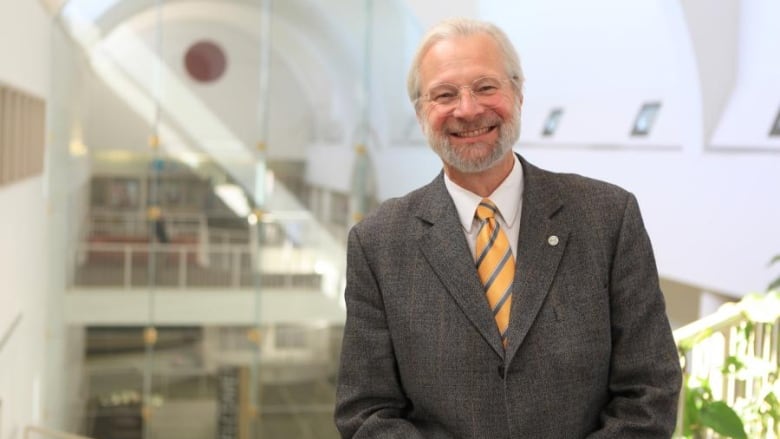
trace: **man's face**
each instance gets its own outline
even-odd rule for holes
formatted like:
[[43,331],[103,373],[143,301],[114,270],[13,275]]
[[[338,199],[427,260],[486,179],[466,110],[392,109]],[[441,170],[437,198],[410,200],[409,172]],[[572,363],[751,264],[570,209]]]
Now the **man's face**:
[[[458,37],[436,43],[425,54],[420,64],[421,101],[418,110],[418,117],[430,145],[442,159],[445,166],[464,173],[472,173],[484,171],[492,167],[505,157],[519,137],[521,97],[518,97],[510,80],[506,75],[504,64],[499,47],[491,37],[485,34],[477,34],[466,37]],[[435,99],[441,84],[454,84],[459,92],[459,98],[445,105],[439,104]],[[480,77],[499,79],[500,89],[491,95],[480,92]]]

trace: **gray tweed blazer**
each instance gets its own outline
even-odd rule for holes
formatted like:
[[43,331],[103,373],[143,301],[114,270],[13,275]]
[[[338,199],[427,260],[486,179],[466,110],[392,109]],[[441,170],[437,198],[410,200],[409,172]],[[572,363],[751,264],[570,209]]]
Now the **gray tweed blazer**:
[[539,169],[521,158],[525,184],[507,350],[503,349],[453,203],[440,174],[433,182],[403,197],[387,201],[351,230],[348,243],[346,300],[347,315],[337,390],[335,422],[344,438],[486,438],[669,438],[674,428],[681,373],[661,291],[652,249],[634,196],[616,186],[575,175],[557,174]]

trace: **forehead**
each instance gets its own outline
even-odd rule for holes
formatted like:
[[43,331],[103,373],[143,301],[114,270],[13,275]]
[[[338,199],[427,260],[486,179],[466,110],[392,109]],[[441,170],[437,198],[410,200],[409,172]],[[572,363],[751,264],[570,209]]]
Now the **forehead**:
[[427,50],[420,62],[420,76],[421,86],[425,89],[428,85],[440,82],[467,83],[485,75],[500,76],[504,74],[504,61],[499,46],[492,37],[484,33],[480,33],[471,35],[454,37],[436,42]]

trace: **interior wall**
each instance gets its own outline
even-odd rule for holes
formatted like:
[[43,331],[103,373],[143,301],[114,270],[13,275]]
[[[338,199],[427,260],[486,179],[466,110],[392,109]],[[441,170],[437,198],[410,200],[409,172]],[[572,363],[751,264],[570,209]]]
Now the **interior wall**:
[[703,112],[702,125],[705,139],[710,139],[727,104],[736,79],[738,62],[738,42],[740,15],[740,0],[689,0],[679,3],[685,15],[688,31],[695,49],[694,54],[696,59],[698,76],[701,89],[702,107]]
[[[0,275],[4,285],[0,290],[0,366],[0,438],[20,437],[25,425],[40,422],[45,415],[42,408],[46,381],[46,350],[45,299],[47,291],[46,273],[48,268],[47,254],[46,201],[44,197],[44,179],[39,175],[0,188],[0,207],[11,215],[4,215],[0,227]],[[0,63],[0,81],[44,99],[48,98],[49,76],[49,19],[38,1],[8,0],[0,2],[0,56],[8,62]]]
[[4,82],[38,96],[47,96],[49,81],[49,18],[38,1],[5,0],[0,3],[0,53],[5,61],[0,64],[0,81]]
[[48,268],[46,253],[46,214],[41,177],[34,177],[0,188],[0,206],[14,206],[14,215],[4,215],[0,229],[0,276],[4,284],[0,292],[0,332],[4,345],[0,347],[0,398],[2,405],[0,437],[15,437],[26,424],[39,422],[42,417],[42,392],[45,379],[46,349],[45,301],[47,286],[46,277],[42,275]]
[[405,2],[419,22],[422,28],[426,29],[443,19],[456,16],[477,16],[479,9],[479,0],[452,0],[447,2],[446,8],[443,8],[441,2],[433,1],[407,0]]
[[780,152],[780,136],[769,137],[769,133],[780,110],[780,60],[777,55],[780,51],[780,28],[776,25],[780,19],[780,2],[773,0],[744,0],[740,2],[739,17],[739,30],[737,39],[738,49],[738,62],[736,74],[736,86],[730,92],[727,106],[720,120],[711,142],[714,149],[737,150],[766,150]]
[[[689,147],[701,142],[701,119],[700,93],[692,48],[681,8],[675,1],[629,2],[617,0],[597,0],[586,2],[571,0],[521,0],[511,7],[502,1],[484,0],[480,2],[480,17],[495,23],[504,29],[520,53],[526,75],[524,121],[524,140],[571,145],[617,145],[627,147],[663,149]],[[662,107],[652,131],[647,136],[631,136],[631,128],[642,104],[659,101]],[[563,114],[554,138],[547,138],[541,133],[550,110],[563,107]]]

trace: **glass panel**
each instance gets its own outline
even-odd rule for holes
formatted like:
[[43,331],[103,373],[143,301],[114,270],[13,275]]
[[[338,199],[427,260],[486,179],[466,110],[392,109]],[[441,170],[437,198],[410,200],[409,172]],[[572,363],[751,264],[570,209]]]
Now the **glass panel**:
[[[344,315],[343,298],[346,230],[378,204],[372,159],[376,151],[393,142],[410,143],[408,132],[415,116],[403,92],[410,51],[420,32],[400,1],[341,0],[281,1],[210,1],[196,7],[180,2],[70,0],[60,14],[53,38],[54,76],[50,128],[53,138],[51,189],[56,192],[80,183],[61,198],[69,203],[67,276],[69,297],[106,312],[85,312],[83,375],[79,402],[68,409],[85,435],[95,437],[202,438],[337,438],[332,417]],[[345,160],[328,163],[311,159],[311,150],[325,147]],[[312,176],[324,172],[345,176],[346,184],[328,186]],[[117,304],[101,302],[102,297],[111,297]]]

